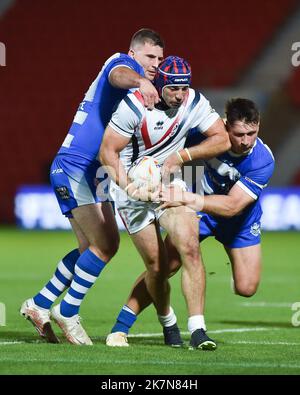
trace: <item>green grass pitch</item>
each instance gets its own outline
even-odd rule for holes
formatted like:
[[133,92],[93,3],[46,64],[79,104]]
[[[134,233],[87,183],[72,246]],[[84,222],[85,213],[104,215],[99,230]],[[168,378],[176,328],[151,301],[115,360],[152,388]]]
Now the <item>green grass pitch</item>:
[[296,313],[291,307],[293,303],[300,302],[299,233],[265,233],[262,240],[263,250],[263,269],[261,285],[256,295],[251,298],[242,298],[233,294],[230,287],[231,269],[226,255],[221,245],[212,239],[205,241],[201,247],[206,266],[207,284],[206,320],[209,335],[217,341],[219,347],[215,352],[193,351],[188,350],[187,314],[180,286],[180,272],[171,280],[172,290],[172,305],[175,309],[186,346],[181,349],[172,349],[164,346],[161,329],[152,306],[142,313],[132,329],[129,348],[122,349],[105,347],[105,339],[136,277],[143,269],[143,264],[127,235],[122,233],[119,252],[102,274],[82,304],[81,313],[83,324],[94,342],[94,347],[77,347],[66,343],[59,329],[53,324],[62,341],[59,345],[46,344],[39,338],[31,324],[18,314],[22,302],[40,290],[52,275],[57,263],[64,254],[75,247],[75,239],[71,232],[29,232],[3,227],[0,231],[1,254],[0,301],[6,307],[6,326],[0,326],[0,374],[40,374],[151,375],[203,375],[216,374],[221,375],[244,374],[300,374],[300,327],[291,325],[292,315]]

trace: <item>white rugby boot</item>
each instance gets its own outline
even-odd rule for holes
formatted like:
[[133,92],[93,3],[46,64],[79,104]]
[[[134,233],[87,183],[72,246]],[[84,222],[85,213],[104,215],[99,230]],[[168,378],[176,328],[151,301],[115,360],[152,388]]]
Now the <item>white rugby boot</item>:
[[70,343],[77,345],[93,345],[92,341],[89,337],[84,329],[80,323],[81,317],[77,314],[71,317],[64,317],[60,312],[60,305],[56,305],[51,311],[51,317],[57,324],[62,330],[65,336]]
[[106,345],[112,347],[127,347],[129,346],[127,338],[127,334],[123,332],[115,332],[109,334],[106,339]]
[[59,343],[59,341],[52,329],[50,319],[50,310],[46,309],[40,307],[35,304],[33,299],[31,298],[25,301],[24,301],[20,309],[20,314],[32,323],[35,328],[40,336],[50,343]]

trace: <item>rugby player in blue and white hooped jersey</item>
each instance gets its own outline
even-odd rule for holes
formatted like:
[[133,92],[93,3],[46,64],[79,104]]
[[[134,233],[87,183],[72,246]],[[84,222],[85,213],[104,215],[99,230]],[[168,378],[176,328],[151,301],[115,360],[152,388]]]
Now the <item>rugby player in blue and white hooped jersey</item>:
[[68,341],[75,344],[93,344],[81,325],[78,314],[82,300],[105,266],[116,252],[119,244],[119,234],[111,204],[107,201],[102,202],[96,194],[96,172],[100,165],[98,155],[105,127],[110,119],[115,105],[127,94],[129,89],[138,87],[143,97],[145,106],[151,109],[159,100],[158,94],[152,83],[158,64],[163,58],[163,41],[157,33],[148,29],[140,29],[132,38],[128,55],[118,53],[109,58],[96,78],[89,88],[75,115],[72,125],[51,167],[50,176],[52,185],[62,212],[69,219],[80,247],[70,252],[60,261],[52,278],[38,294],[22,303],[20,313],[31,321],[40,335],[50,342],[59,342],[50,325],[50,306],[67,288],[68,290],[61,303],[52,309],[51,316],[63,331]]
[[[198,158],[207,159],[226,151],[230,145],[223,121],[211,107],[208,101],[201,93],[189,88],[191,77],[190,65],[180,57],[168,56],[159,67],[154,83],[162,99],[151,112],[145,109],[139,91],[129,94],[120,103],[106,129],[100,153],[101,162],[109,167],[109,172],[113,181],[110,190],[120,215],[135,245],[143,258],[146,268],[145,281],[147,289],[153,300],[161,323],[164,328],[165,343],[175,346],[182,344],[175,314],[169,304],[170,287],[168,282],[166,253],[159,229],[159,224],[166,230],[179,251],[183,263],[182,278],[182,287],[188,310],[188,327],[191,333],[191,343],[199,348],[216,349],[216,343],[205,334],[204,308],[205,290],[202,285],[205,281],[204,270],[199,252],[198,233],[198,222],[196,213],[183,207],[156,212],[157,203],[147,201],[147,191],[137,190],[127,177],[127,170],[134,160],[146,155],[154,157],[162,166],[162,175],[173,173],[181,167],[183,162]],[[139,306],[127,303],[122,309],[116,323],[107,339],[107,346],[127,346],[127,334],[139,311]],[[204,141],[189,151],[184,150],[185,141],[189,130],[195,127],[207,137]]]
[[[201,241],[210,236],[214,236],[224,247],[230,259],[233,273],[233,285],[235,293],[242,296],[249,297],[255,293],[259,284],[261,267],[261,221],[262,211],[259,199],[262,190],[266,187],[274,169],[274,158],[268,146],[263,143],[258,137],[259,125],[259,113],[255,103],[247,99],[237,98],[229,101],[226,106],[226,126],[232,146],[229,151],[213,159],[205,161],[205,172],[201,183],[205,196],[188,192],[183,192],[168,188],[161,192],[161,200],[166,203],[162,207],[175,207],[179,205],[184,205],[196,211],[200,211],[201,219],[199,223],[199,237]],[[187,141],[187,145],[199,143],[199,135],[192,132]],[[171,271],[177,270],[180,264],[176,263],[176,254],[173,249],[173,258]]]

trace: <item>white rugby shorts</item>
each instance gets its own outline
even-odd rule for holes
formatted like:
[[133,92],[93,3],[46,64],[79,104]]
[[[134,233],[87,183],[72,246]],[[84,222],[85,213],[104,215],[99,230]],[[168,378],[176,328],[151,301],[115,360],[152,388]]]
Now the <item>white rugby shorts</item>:
[[[110,188],[110,193],[111,197],[114,201],[116,210],[117,209],[126,229],[129,234],[133,234],[140,231],[156,220],[160,218],[166,209],[155,211],[155,209],[162,203],[147,202],[135,200],[129,197],[125,191],[118,186],[118,185],[111,181]],[[184,190],[188,190],[186,183],[181,179],[175,178],[172,183],[179,184]]]

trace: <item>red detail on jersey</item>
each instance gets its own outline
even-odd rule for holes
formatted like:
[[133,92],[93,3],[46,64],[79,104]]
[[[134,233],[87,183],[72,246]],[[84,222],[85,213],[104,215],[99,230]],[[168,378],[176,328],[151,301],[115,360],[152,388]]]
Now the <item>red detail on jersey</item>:
[[142,104],[144,107],[144,99],[140,91],[136,90],[134,93],[134,94],[136,97]]
[[[175,120],[167,131],[159,141],[154,144],[152,144],[148,130],[147,124],[146,117],[144,117],[141,128],[141,134],[145,145],[145,149],[148,149],[153,147],[157,145],[163,141],[172,131],[174,127],[178,121],[179,115],[178,115]],[[143,99],[141,93],[137,90],[134,94],[137,98],[141,103]],[[185,106],[187,102],[189,94],[189,90],[185,97],[185,99],[182,105]]]
[[[143,121],[142,125],[141,130],[142,135],[146,149],[152,146],[151,143],[148,131],[147,129],[146,118],[144,118]],[[144,100],[140,92],[138,90],[134,92],[134,94],[139,101],[144,105]]]
[[152,145],[149,134],[147,126],[146,117],[145,117],[142,124],[141,131],[142,137],[144,141],[145,147],[147,149],[151,147],[152,147]]
[[[151,148],[157,145],[163,141],[173,130],[173,129],[177,122],[178,124],[179,115],[178,115],[175,120],[166,132],[159,141],[154,144],[152,144],[150,138],[147,126],[146,117],[143,120],[142,126],[141,129],[142,138],[143,138],[145,146],[146,149]],[[189,94],[189,90],[182,105],[184,106],[186,105]]]

